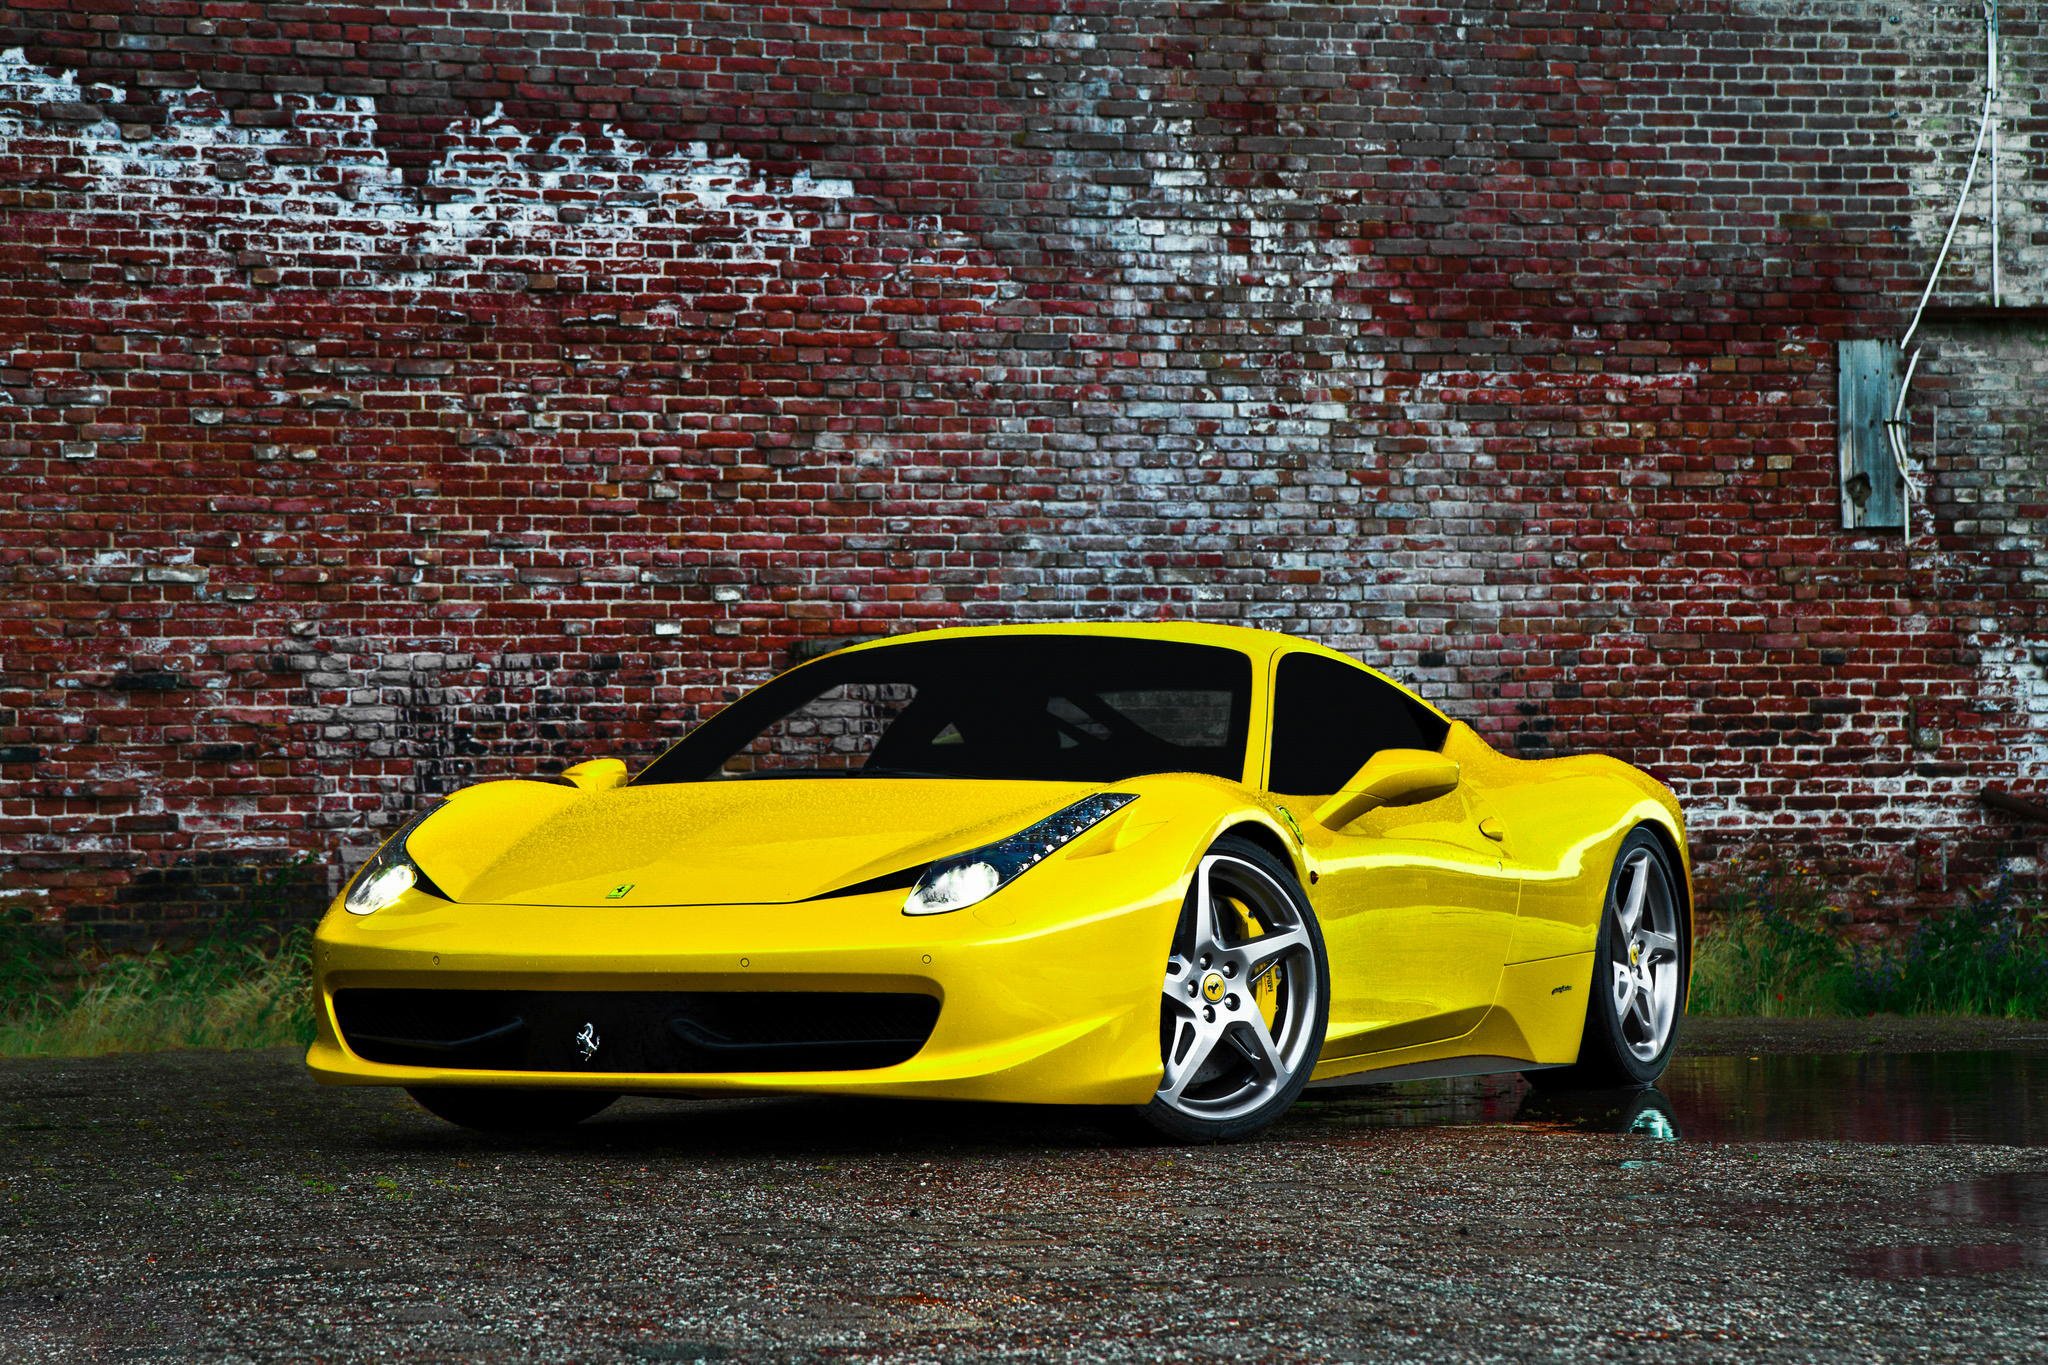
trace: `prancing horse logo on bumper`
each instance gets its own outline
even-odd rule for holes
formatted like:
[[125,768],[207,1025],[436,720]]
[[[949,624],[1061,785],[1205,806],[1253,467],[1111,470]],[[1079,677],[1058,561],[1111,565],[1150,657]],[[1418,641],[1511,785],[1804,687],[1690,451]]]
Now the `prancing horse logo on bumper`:
[[587,1021],[574,1039],[573,1043],[581,1060],[587,1063],[593,1059],[599,1050],[601,1041],[594,1024]]

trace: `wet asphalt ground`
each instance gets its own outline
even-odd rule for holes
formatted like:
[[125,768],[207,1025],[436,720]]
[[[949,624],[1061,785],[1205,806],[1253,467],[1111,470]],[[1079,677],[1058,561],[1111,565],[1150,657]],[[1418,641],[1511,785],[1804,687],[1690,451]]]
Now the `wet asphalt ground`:
[[316,1088],[288,1052],[0,1062],[0,1360],[253,1359],[781,1360],[2048,1359],[2048,1026],[1693,1024],[1692,1045],[1656,1094],[1557,1102],[1512,1077],[1322,1092],[1257,1143],[1207,1150],[1122,1145],[1084,1113],[792,1099],[735,1103],[626,1101],[567,1137],[517,1144],[444,1127],[396,1092]]

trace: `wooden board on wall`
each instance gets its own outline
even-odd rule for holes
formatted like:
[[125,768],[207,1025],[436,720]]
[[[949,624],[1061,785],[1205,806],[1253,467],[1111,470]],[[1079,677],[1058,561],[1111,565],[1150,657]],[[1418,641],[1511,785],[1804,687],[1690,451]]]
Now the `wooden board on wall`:
[[1838,450],[1840,469],[1842,527],[1847,528],[1900,528],[1903,524],[1903,486],[1886,434],[1885,423],[1896,397],[1898,347],[1889,340],[1850,340],[1838,342]]

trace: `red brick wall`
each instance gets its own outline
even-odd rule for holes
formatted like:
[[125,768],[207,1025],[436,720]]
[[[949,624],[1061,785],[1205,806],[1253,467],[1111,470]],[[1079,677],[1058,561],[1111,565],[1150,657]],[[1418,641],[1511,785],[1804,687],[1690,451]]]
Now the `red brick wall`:
[[[2012,875],[2038,885],[2041,835],[1979,805],[1986,784],[2040,795],[2048,765],[2048,476],[2041,325],[1934,323],[1914,408],[1932,514],[1916,544],[1837,529],[1833,342],[1899,333],[1933,256],[1973,132],[1983,40],[1971,5],[1481,3],[1445,8],[1145,4],[801,7],[524,3],[408,7],[39,0],[0,11],[0,893],[40,914],[150,929],[220,912],[294,851],[354,857],[422,794],[607,752],[644,758],[700,710],[827,639],[964,619],[1191,616],[1275,626],[1363,652],[1525,755],[1600,748],[1645,765],[1679,789],[1709,861],[1757,843],[1825,861],[1876,918]],[[2048,59],[2032,12],[2007,4],[2003,223],[2008,301],[2048,302]],[[1975,212],[1940,299],[1981,299],[1990,256]]]

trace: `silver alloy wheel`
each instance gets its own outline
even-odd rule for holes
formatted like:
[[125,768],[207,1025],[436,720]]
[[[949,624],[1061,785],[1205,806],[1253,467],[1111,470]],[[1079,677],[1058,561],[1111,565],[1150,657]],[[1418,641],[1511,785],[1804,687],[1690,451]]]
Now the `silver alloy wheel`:
[[[1289,1085],[1302,1068],[1315,1060],[1308,1055],[1322,990],[1314,949],[1297,900],[1266,871],[1243,859],[1221,854],[1204,856],[1194,876],[1192,924],[1184,925],[1167,965],[1163,986],[1162,1043],[1164,1073],[1157,1099],[1183,1115],[1201,1120],[1231,1120],[1256,1111]],[[1271,984],[1274,1008],[1270,1022],[1259,1005],[1258,990]],[[1255,922],[1261,932],[1250,933],[1246,921]]]
[[1677,903],[1671,883],[1661,861],[1648,848],[1637,848],[1629,855],[1614,882],[1611,909],[1614,918],[1613,1003],[1622,1040],[1638,1060],[1653,1061],[1666,1049],[1675,1020],[1681,985]]

